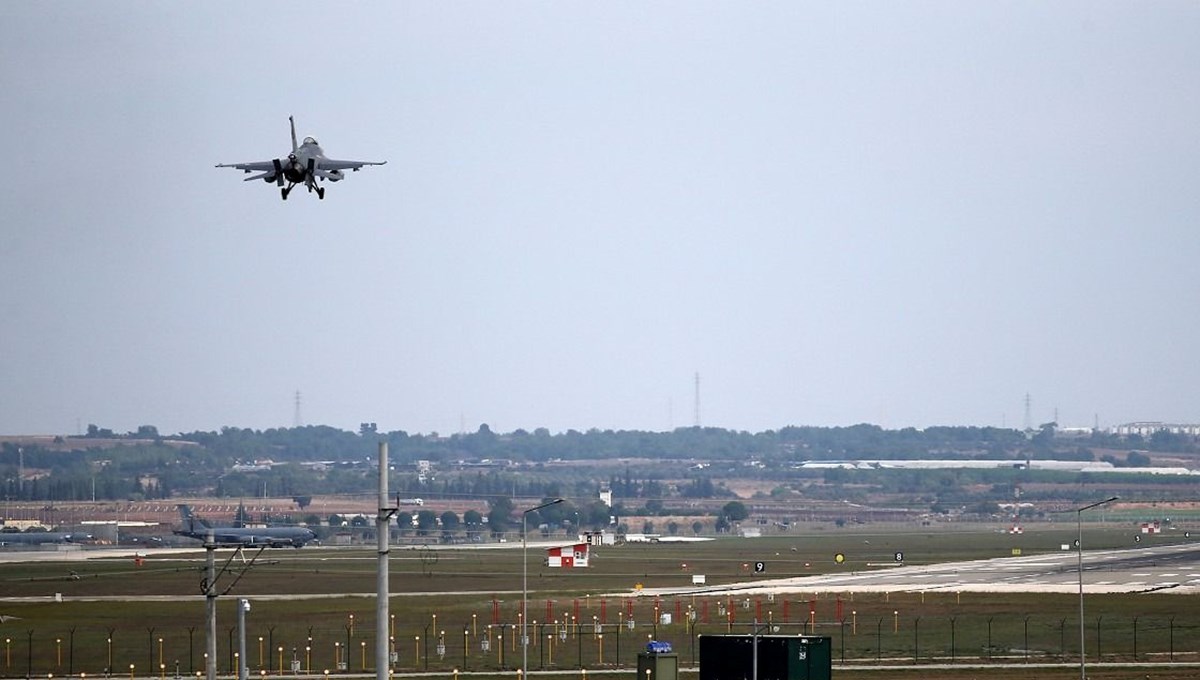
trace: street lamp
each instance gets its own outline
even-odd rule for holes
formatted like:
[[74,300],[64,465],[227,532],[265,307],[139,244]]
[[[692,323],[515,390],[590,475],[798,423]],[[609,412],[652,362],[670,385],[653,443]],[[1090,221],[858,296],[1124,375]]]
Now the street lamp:
[[1080,658],[1080,680],[1086,680],[1085,661],[1084,601],[1083,592],[1082,563],[1082,539],[1081,518],[1082,512],[1118,500],[1119,496],[1114,496],[1105,500],[1093,503],[1077,509],[1077,562],[1079,598]]
[[526,671],[528,664],[527,658],[528,650],[527,621],[528,617],[523,615],[527,612],[528,598],[527,573],[527,518],[529,513],[564,502],[564,498],[556,498],[537,506],[524,510],[522,514],[522,549],[523,571],[523,595],[521,611],[521,630],[522,656],[522,672]]

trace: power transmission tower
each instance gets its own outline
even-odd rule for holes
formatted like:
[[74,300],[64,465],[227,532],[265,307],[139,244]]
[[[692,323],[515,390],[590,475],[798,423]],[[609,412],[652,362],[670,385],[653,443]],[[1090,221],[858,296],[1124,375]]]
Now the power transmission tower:
[[1025,395],[1024,404],[1024,429],[1027,433],[1032,430],[1031,403],[1031,397],[1028,391]]

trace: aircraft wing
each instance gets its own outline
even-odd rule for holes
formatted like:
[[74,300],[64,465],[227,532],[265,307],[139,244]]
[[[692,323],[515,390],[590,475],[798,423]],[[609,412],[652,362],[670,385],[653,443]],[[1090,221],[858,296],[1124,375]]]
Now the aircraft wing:
[[387,161],[379,162],[342,160],[326,159],[322,158],[318,162],[318,167],[322,170],[351,170],[356,171],[365,166],[385,165]]
[[235,168],[246,172],[274,170],[274,161],[269,160],[263,161],[232,164],[218,164],[214,167],[220,168],[225,167]]

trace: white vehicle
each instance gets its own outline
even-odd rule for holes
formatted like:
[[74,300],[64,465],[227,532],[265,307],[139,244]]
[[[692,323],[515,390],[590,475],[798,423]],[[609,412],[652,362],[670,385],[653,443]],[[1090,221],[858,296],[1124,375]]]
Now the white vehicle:
[[327,158],[315,138],[305,137],[302,144],[297,145],[294,121],[290,115],[292,150],[285,158],[276,158],[272,160],[230,164],[219,164],[215,167],[230,167],[242,170],[246,173],[257,171],[261,173],[244,179],[244,181],[259,179],[269,183],[273,182],[281,188],[282,199],[286,200],[293,187],[303,183],[310,192],[316,191],[319,199],[324,199],[325,189],[317,185],[317,180],[336,182],[344,178],[344,170],[358,171],[361,167],[369,165],[383,165],[387,162],[335,160]]

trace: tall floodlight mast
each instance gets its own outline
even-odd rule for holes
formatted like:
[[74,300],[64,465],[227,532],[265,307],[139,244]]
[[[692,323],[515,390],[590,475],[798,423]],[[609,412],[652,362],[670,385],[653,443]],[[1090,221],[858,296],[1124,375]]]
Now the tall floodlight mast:
[[389,507],[388,502],[388,445],[386,441],[380,441],[378,447],[379,469],[377,531],[378,560],[377,571],[377,605],[376,628],[376,680],[388,680],[390,675],[389,612],[389,524],[399,507]]

